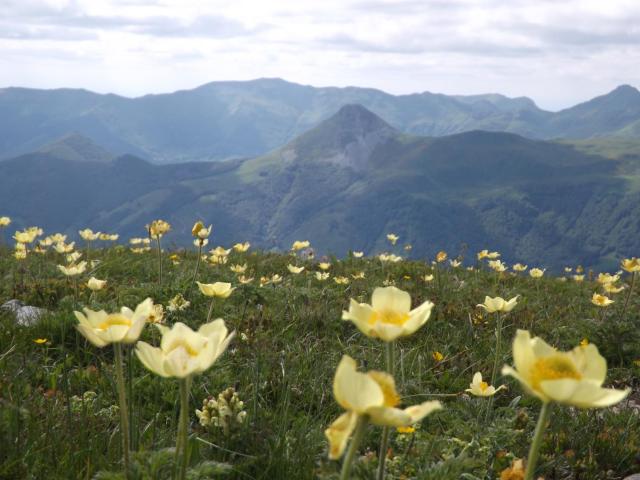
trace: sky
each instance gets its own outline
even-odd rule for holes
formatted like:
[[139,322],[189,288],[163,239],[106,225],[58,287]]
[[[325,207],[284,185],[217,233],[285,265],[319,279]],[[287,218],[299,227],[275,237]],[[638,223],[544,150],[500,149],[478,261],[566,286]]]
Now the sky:
[[544,109],[558,110],[603,94],[624,83],[640,88],[640,0],[225,0],[0,0],[0,87],[17,86],[40,88],[72,87],[130,96],[189,89],[215,80],[246,80],[264,77],[279,77],[289,81],[317,86],[357,86],[377,88],[397,95],[426,91],[449,94],[501,93],[512,97],[528,96]]

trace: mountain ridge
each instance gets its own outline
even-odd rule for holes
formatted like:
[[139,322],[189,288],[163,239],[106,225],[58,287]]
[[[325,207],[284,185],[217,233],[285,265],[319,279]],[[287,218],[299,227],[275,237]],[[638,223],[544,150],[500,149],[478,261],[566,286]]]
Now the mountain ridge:
[[[428,92],[403,95],[391,95],[380,90],[355,87],[315,87],[293,83],[280,79],[258,79],[250,81],[211,82],[192,89],[130,98],[112,94],[99,94],[84,90],[65,89],[43,90],[14,87],[0,89],[0,158],[9,158],[36,150],[43,145],[72,132],[78,132],[116,155],[128,153],[159,163],[218,160],[259,156],[280,147],[328,118],[346,104],[360,104],[375,113],[394,128],[410,135],[443,136],[477,129],[515,133],[531,138],[588,138],[601,136],[640,137],[640,105],[609,102],[584,103],[555,113],[540,109],[527,97],[510,98],[499,94],[452,96]],[[622,86],[597,99],[633,95],[634,87]]]

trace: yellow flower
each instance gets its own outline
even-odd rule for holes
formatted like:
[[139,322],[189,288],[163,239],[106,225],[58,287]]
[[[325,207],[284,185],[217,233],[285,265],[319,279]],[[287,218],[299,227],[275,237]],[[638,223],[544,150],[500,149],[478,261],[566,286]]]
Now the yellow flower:
[[612,275],[608,273],[600,273],[597,278],[597,282],[603,285],[604,285],[617,282],[620,278],[620,275],[616,274],[617,275]]
[[510,467],[503,470],[500,474],[500,480],[524,480],[525,476],[525,470],[524,463],[522,459],[515,459]]
[[269,278],[262,276],[259,281],[261,287],[268,285],[270,282]]
[[34,339],[33,342],[40,345],[43,344],[45,344],[48,340],[45,338],[36,338],[38,339]]
[[303,241],[299,241],[297,240],[293,242],[291,249],[293,251],[297,251],[309,248],[310,244],[311,243],[307,240]]
[[489,260],[488,265],[490,268],[497,272],[502,272],[506,271],[507,267],[505,263],[500,260]]
[[152,309],[147,320],[148,323],[157,324],[162,324],[164,319],[164,308],[162,304],[155,304]]
[[229,267],[232,272],[239,274],[243,274],[246,272],[247,268],[247,264],[246,263],[242,265],[236,264],[232,265]]
[[283,279],[281,275],[277,274],[273,274],[271,278],[270,277],[270,282],[273,284],[277,284],[282,282]]
[[402,257],[394,254],[388,254],[385,253],[378,255],[378,259],[382,262],[389,262],[396,263],[402,260]]
[[204,295],[209,297],[228,298],[231,294],[235,288],[232,288],[230,283],[220,282],[216,282],[212,284],[207,284],[196,282],[200,290]]
[[440,362],[444,359],[444,355],[440,352],[439,351],[435,351],[433,352],[432,353],[432,357],[436,362]]
[[358,272],[353,274],[351,274],[351,276],[354,280],[359,279],[364,279],[365,277],[365,272],[363,271]]
[[589,344],[589,342],[587,338],[583,338],[580,343],[580,346],[585,346]]
[[299,267],[289,264],[287,267],[290,273],[295,274],[299,274],[306,268],[302,266],[300,267]]
[[243,275],[242,275],[238,277],[238,281],[242,284],[247,284],[251,283],[254,279],[253,277],[246,277]]
[[37,231],[28,229],[22,232],[16,231],[13,237],[16,241],[16,242],[21,243],[28,244],[33,242],[37,236]]
[[523,272],[524,270],[525,272],[528,267],[527,265],[524,265],[520,263],[516,263],[512,267],[514,271]]
[[580,265],[579,264],[576,268],[575,272],[578,274],[580,274],[584,272],[584,268]]
[[209,323],[202,325],[196,332],[181,322],[176,323],[170,328],[159,325],[158,327],[162,333],[161,347],[153,347],[142,340],[137,343],[135,351],[137,356],[146,368],[162,377],[172,377],[183,378],[204,372],[211,367],[228,346],[235,333],[229,334],[223,319],[217,319]]
[[462,264],[462,262],[456,259],[451,259],[450,262],[451,267],[453,268],[457,268],[461,266]]
[[487,254],[487,258],[490,259],[496,259],[500,257],[501,256],[499,252],[494,251]]
[[148,229],[149,235],[153,238],[160,238],[171,230],[171,225],[167,222],[163,220],[158,219],[153,221],[149,226],[148,224]]
[[325,431],[325,435],[329,442],[329,457],[334,460],[341,457],[349,439],[355,428],[359,416],[367,415],[370,422],[376,425],[402,427],[410,426],[418,422],[431,413],[442,408],[440,401],[429,401],[404,409],[396,408],[400,401],[400,397],[396,391],[395,382],[392,376],[384,372],[374,371],[363,373],[357,371],[357,363],[350,357],[344,354],[337,368],[333,384],[333,392],[337,403],[347,411],[336,419]]
[[479,304],[476,306],[482,308],[489,313],[502,312],[510,312],[517,304],[518,299],[520,295],[518,295],[507,301],[500,297],[493,298],[486,296],[483,304]]
[[81,274],[85,272],[87,264],[88,262],[84,261],[77,264],[74,264],[67,266],[58,265],[58,269],[66,276],[76,276]]
[[635,257],[628,259],[623,259],[621,263],[621,268],[630,273],[639,272],[640,272],[640,259]]
[[214,249],[209,251],[210,254],[214,256],[219,256],[224,257],[228,256],[231,251],[231,249],[225,249],[221,246],[219,246]]
[[204,229],[204,225],[202,221],[198,221],[193,225],[192,230],[192,236],[197,237],[200,230]]
[[475,396],[483,397],[487,397],[495,395],[498,391],[502,389],[506,389],[505,385],[502,385],[496,389],[496,388],[483,381],[481,372],[476,372],[473,377],[472,381],[470,384],[470,388],[465,390]]
[[613,294],[619,293],[624,290],[625,286],[621,286],[617,287],[614,283],[607,283],[603,285],[603,287],[604,291],[608,293]]
[[324,281],[328,279],[330,277],[330,273],[326,272],[315,272],[315,278],[320,281]]
[[193,245],[196,247],[204,247],[208,245],[209,241],[208,237],[203,239],[199,238],[195,238],[193,241]]
[[0,216],[0,227],[5,227],[11,224],[11,220],[10,217],[6,216],[2,216],[1,218]]
[[192,235],[198,239],[202,241],[208,238],[211,233],[212,225],[207,228],[205,228],[203,223],[199,221],[193,226],[192,231]]
[[345,285],[349,283],[349,279],[347,277],[341,276],[336,276],[338,277],[334,277],[334,282],[339,285]]
[[328,270],[331,266],[331,264],[327,262],[322,262],[318,264],[318,267],[322,270]]
[[592,297],[591,302],[595,305],[601,307],[606,307],[615,302],[607,297],[607,296],[594,293]]
[[411,299],[409,293],[392,286],[390,287],[378,287],[373,291],[371,304],[359,303],[351,298],[349,311],[343,311],[342,318],[353,322],[361,332],[370,337],[379,338],[384,341],[392,341],[400,337],[411,335],[426,323],[430,316],[433,306],[433,302],[427,301],[411,311]]
[[390,233],[386,235],[387,240],[393,245],[395,245],[397,242],[399,238],[399,236],[398,236],[393,233]]
[[62,254],[69,253],[73,252],[73,251],[75,247],[75,242],[71,242],[70,244],[66,244],[63,242],[57,242],[54,247],[55,251],[58,253]]
[[396,430],[399,434],[411,434],[415,432],[416,430],[416,428],[412,426],[399,426],[401,427],[397,427]]
[[223,265],[227,263],[228,259],[227,255],[216,255],[214,254],[209,257],[208,257],[207,261],[211,264],[216,265]]
[[434,280],[434,275],[432,274],[426,274],[421,278],[426,282],[430,282]]
[[236,252],[241,253],[245,252],[249,250],[251,244],[249,242],[245,242],[243,243],[238,243],[234,244],[232,248],[233,248]]
[[184,298],[182,294],[179,293],[173,297],[169,302],[168,307],[167,305],[167,310],[171,312],[182,311],[186,309],[190,306],[190,302]]
[[584,279],[585,275],[583,274],[579,275],[577,274],[572,276],[573,280],[577,282],[581,282],[585,280]]
[[67,255],[66,258],[67,263],[72,264],[78,261],[82,255],[82,253],[78,252],[74,252],[72,253]]
[[76,311],[74,313],[79,322],[77,328],[81,334],[87,338],[91,343],[98,347],[103,347],[111,343],[132,343],[137,340],[153,308],[153,301],[149,298],[138,305],[135,312],[126,307],[122,307],[120,312],[109,314],[103,310],[96,312],[84,307],[84,314]]
[[440,263],[444,262],[447,258],[448,254],[444,251],[439,251],[436,256],[436,260],[439,264]]
[[481,260],[487,257],[489,252],[487,251],[489,250],[485,249],[477,253],[477,259],[480,260]]
[[352,253],[354,258],[362,258],[364,254],[364,252],[360,251],[355,251],[353,252]]
[[545,269],[533,268],[529,271],[530,276],[534,278],[539,278],[543,276],[545,272]]
[[534,395],[544,402],[555,402],[585,408],[606,407],[619,402],[629,394],[630,390],[621,390],[602,388],[607,370],[606,361],[599,353],[596,345],[579,346],[568,352],[562,352],[550,346],[539,337],[531,338],[530,333],[524,330],[518,330],[513,343],[513,356],[515,367],[503,366],[502,375],[510,375],[517,379],[528,393]]
[[86,241],[94,241],[98,239],[100,234],[100,232],[98,232],[94,233],[91,229],[87,228],[88,229],[80,230],[79,232],[79,236]]
[[93,291],[98,291],[102,289],[106,286],[107,282],[106,280],[100,280],[92,276],[88,281],[87,284],[88,288],[92,290]]

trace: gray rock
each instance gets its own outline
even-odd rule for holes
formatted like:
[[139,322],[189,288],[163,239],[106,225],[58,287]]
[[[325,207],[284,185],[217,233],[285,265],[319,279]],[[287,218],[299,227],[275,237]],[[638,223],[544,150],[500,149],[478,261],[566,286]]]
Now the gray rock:
[[22,326],[30,326],[35,324],[43,315],[47,313],[48,310],[37,307],[24,305],[20,300],[12,299],[3,304],[0,309],[11,312],[15,315],[16,322]]
[[626,476],[624,480],[640,480],[640,474],[633,474],[630,476]]

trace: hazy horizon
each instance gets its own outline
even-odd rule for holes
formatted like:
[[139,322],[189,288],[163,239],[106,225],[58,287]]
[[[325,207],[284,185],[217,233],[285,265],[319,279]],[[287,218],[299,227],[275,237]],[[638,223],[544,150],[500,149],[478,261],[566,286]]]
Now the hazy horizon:
[[0,85],[36,88],[78,88],[130,97],[188,89],[213,81],[279,77],[295,83],[317,86],[354,86],[374,88],[396,95],[428,91],[450,95],[498,93],[511,97],[529,96],[542,109],[557,111],[605,93],[622,84],[640,85],[640,70],[629,67],[640,63],[640,6],[633,0],[612,0],[608,2],[573,0],[562,2],[527,0],[504,2],[493,0],[396,0],[303,2],[286,0],[273,4],[251,0],[239,0],[230,5],[220,1],[201,3],[194,0],[5,0],[0,6]]

